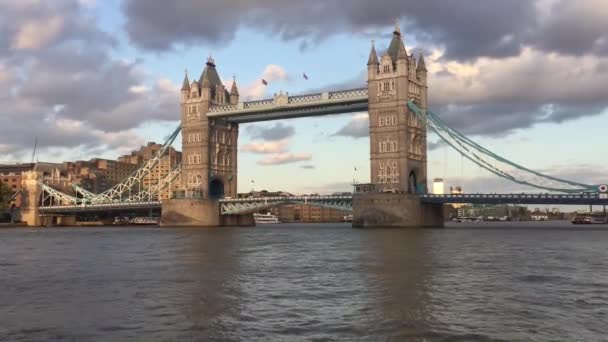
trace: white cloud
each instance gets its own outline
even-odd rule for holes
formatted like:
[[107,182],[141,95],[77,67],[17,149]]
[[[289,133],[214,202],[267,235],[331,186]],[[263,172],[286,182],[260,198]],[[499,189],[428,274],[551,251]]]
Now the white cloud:
[[282,153],[287,152],[289,143],[288,139],[283,140],[275,141],[251,142],[246,144],[239,149],[244,152],[254,153],[261,154],[265,154]]
[[262,83],[262,79],[266,80],[270,86],[273,82],[284,81],[289,80],[289,75],[286,70],[282,66],[271,64],[266,66],[260,77],[256,79],[253,83],[246,85],[240,93],[242,97],[246,100],[251,99],[260,99],[266,95],[267,86]]
[[145,93],[149,91],[149,89],[147,86],[143,85],[134,85],[136,86],[131,86],[129,89],[130,92],[137,94],[141,94]]
[[13,39],[12,48],[16,50],[37,49],[43,48],[49,45],[52,41],[56,39],[61,32],[64,26],[64,19],[58,15],[56,15],[51,17],[25,21],[17,31]]
[[302,161],[308,161],[312,159],[312,154],[308,153],[282,153],[278,154],[275,154],[264,158],[258,161],[258,164],[266,166],[273,165],[279,165],[299,162]]

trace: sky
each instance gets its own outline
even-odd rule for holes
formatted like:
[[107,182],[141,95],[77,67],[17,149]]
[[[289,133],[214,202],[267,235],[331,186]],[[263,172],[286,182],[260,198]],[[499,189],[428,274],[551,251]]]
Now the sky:
[[[162,142],[179,123],[179,89],[186,69],[192,79],[199,76],[209,55],[214,57],[220,76],[228,88],[235,76],[242,100],[268,98],[280,90],[295,94],[325,90],[364,87],[371,39],[382,52],[390,41],[395,21],[399,21],[408,53],[424,53],[429,71],[429,105],[444,121],[488,149],[535,170],[589,184],[608,183],[605,153],[608,117],[608,5],[605,0],[486,0],[482,1],[400,0],[315,0],[301,1],[267,0],[0,0],[0,162],[30,162],[35,139],[39,140],[36,160],[54,162],[100,157],[115,158],[151,141]],[[367,112],[240,125],[238,191],[267,189],[302,193],[350,191],[352,182],[369,182],[369,146]],[[504,192],[532,190],[496,178],[442,145],[429,144],[429,178],[444,177],[447,186],[460,185],[467,192]],[[262,77],[270,83],[267,87],[260,83]]]

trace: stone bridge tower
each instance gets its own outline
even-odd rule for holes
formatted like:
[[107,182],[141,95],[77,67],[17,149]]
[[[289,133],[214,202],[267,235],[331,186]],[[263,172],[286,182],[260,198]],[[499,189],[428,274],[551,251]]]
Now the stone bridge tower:
[[431,227],[443,226],[443,215],[442,206],[422,203],[417,194],[427,193],[427,140],[426,125],[407,106],[407,101],[412,100],[421,108],[427,109],[427,71],[422,54],[416,62],[415,56],[407,54],[400,29],[397,24],[388,49],[379,59],[373,43],[368,62],[368,107],[370,123],[370,162],[372,187],[366,187],[353,195],[353,227]]
[[228,122],[224,120],[209,118],[207,114],[222,106],[237,105],[240,96],[234,79],[230,92],[224,86],[217,72],[214,59],[209,57],[199,79],[190,82],[186,73],[182,86],[180,99],[182,136],[182,173],[180,179],[180,190],[175,198],[163,201],[161,222],[162,226],[196,226],[253,225],[252,215],[233,216],[228,218],[220,216],[219,199],[225,197],[237,197],[237,164],[238,124]]
[[224,86],[217,72],[214,60],[210,56],[198,81],[190,82],[186,74],[181,91],[181,108],[183,163],[183,172],[181,178],[181,190],[186,198],[217,199],[226,196],[236,197],[237,155],[238,125],[208,118],[207,114],[214,106],[234,105],[238,103],[239,95],[235,80],[229,93]]
[[388,50],[379,59],[373,43],[368,62],[368,85],[369,99],[371,183],[375,184],[378,191],[390,191],[413,194],[426,192],[427,174],[426,127],[407,106],[407,102],[411,99],[423,109],[427,109],[427,71],[422,53],[416,63],[414,55],[408,55],[404,44],[399,26],[397,24]]

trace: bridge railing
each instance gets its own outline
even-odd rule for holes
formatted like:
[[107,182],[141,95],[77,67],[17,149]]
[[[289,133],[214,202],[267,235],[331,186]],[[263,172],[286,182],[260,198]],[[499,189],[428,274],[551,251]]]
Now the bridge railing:
[[226,199],[219,199],[220,203],[258,202],[273,201],[281,201],[294,200],[301,201],[308,200],[306,201],[325,200],[351,200],[353,196],[345,195],[330,195],[324,196],[318,195],[320,196],[285,196],[263,197],[234,198]]
[[524,193],[520,194],[429,194],[421,195],[421,197],[432,198],[460,198],[464,199],[471,198],[535,198],[558,199],[598,199],[602,198],[601,194],[597,193],[569,194],[549,194],[545,193],[533,194]]

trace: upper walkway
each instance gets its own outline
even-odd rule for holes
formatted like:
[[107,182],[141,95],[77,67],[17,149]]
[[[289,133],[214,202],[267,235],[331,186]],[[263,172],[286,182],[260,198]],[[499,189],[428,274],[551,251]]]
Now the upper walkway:
[[210,118],[219,118],[228,120],[230,122],[243,123],[283,119],[327,115],[363,111],[368,111],[368,88],[353,89],[302,95],[290,96],[286,93],[275,94],[274,99],[269,99],[256,101],[242,102],[235,105],[211,106],[207,115]]

